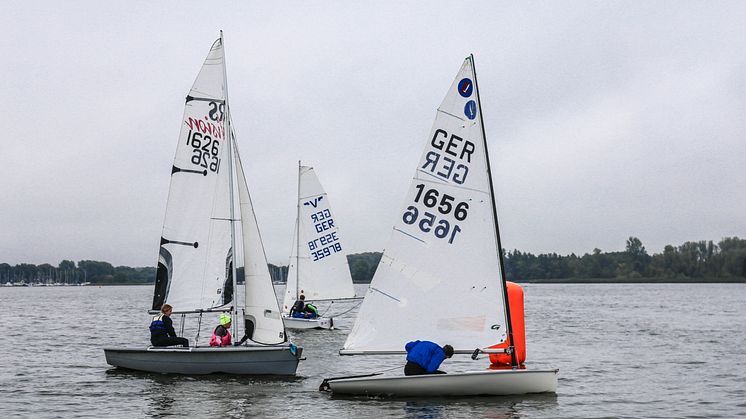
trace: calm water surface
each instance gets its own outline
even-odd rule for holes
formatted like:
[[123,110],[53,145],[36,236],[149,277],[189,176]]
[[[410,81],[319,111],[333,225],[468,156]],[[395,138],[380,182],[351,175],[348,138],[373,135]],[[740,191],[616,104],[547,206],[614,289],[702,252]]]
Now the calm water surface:
[[[126,372],[111,369],[104,361],[103,346],[147,345],[149,316],[143,310],[151,300],[152,287],[84,287],[0,288],[0,324],[2,336],[0,343],[0,417],[150,417],[154,416],[229,417],[418,417],[441,418],[468,417],[497,418],[530,417],[746,417],[746,284],[529,285],[525,285],[529,368],[560,368],[557,395],[455,399],[401,400],[333,397],[316,390],[324,377],[377,371],[404,364],[400,357],[341,357],[337,355],[353,322],[354,311],[336,322],[339,330],[291,332],[294,342],[304,347],[305,360],[300,364],[297,378],[281,379],[222,376],[188,377]],[[453,359],[443,364],[445,370],[485,368],[488,360]],[[330,310],[339,312],[346,308],[342,303]]]

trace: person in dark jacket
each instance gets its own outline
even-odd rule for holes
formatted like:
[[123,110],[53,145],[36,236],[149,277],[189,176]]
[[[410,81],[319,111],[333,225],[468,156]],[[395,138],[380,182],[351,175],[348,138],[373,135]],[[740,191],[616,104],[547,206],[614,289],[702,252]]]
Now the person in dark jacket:
[[454,352],[453,347],[449,345],[440,346],[433,342],[416,340],[408,343],[404,346],[407,352],[407,363],[404,369],[405,375],[444,374],[446,373],[437,369],[446,358],[451,358]]
[[175,346],[180,345],[186,347],[190,346],[187,338],[181,338],[176,335],[170,315],[174,309],[168,304],[163,304],[160,314],[153,317],[149,328],[151,333],[151,344],[154,346]]
[[290,317],[301,317],[301,318],[305,317],[305,296],[302,293],[291,308],[289,313]]

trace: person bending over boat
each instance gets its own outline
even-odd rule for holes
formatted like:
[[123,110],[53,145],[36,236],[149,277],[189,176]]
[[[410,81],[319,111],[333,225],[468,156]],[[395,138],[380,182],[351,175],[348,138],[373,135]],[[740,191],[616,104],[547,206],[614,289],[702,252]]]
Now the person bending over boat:
[[232,345],[231,341],[232,337],[229,331],[232,323],[231,317],[227,313],[222,313],[219,320],[220,324],[216,327],[211,337],[210,342],[210,346],[217,347],[226,346],[230,346]]
[[290,317],[301,318],[305,318],[305,296],[302,294],[300,294],[298,299],[291,308],[289,313]]
[[404,346],[407,352],[407,364],[405,365],[404,372],[406,376],[414,375],[435,374],[446,374],[438,369],[441,363],[447,358],[451,358],[454,352],[452,345],[445,345],[442,347],[431,341],[422,341],[416,340],[408,343]]
[[318,317],[318,310],[316,306],[310,303],[309,303],[305,305],[304,312],[304,316],[305,318],[314,319]]
[[186,347],[190,346],[187,338],[178,337],[175,332],[170,316],[173,310],[172,306],[168,304],[162,304],[160,315],[154,316],[149,327],[151,334],[151,344],[154,346],[175,346],[180,345]]

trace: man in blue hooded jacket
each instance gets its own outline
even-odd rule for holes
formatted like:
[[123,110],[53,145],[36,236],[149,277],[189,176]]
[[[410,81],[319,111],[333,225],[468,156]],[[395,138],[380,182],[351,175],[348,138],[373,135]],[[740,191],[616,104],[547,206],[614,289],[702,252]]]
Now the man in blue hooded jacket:
[[442,374],[446,373],[437,369],[446,358],[451,358],[454,352],[453,347],[449,345],[440,346],[433,342],[416,340],[408,343],[404,346],[407,352],[407,363],[404,369],[405,375]]

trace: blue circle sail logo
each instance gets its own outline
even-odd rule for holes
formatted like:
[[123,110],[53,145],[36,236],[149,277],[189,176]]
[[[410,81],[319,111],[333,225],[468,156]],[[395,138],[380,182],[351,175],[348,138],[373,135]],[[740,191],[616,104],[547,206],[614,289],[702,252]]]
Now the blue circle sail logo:
[[468,78],[463,78],[458,84],[458,89],[459,93],[461,96],[466,98],[471,96],[473,91],[473,85],[472,81]]
[[468,119],[472,120],[476,118],[477,110],[476,102],[473,100],[469,100],[466,104],[464,108],[464,112]]

